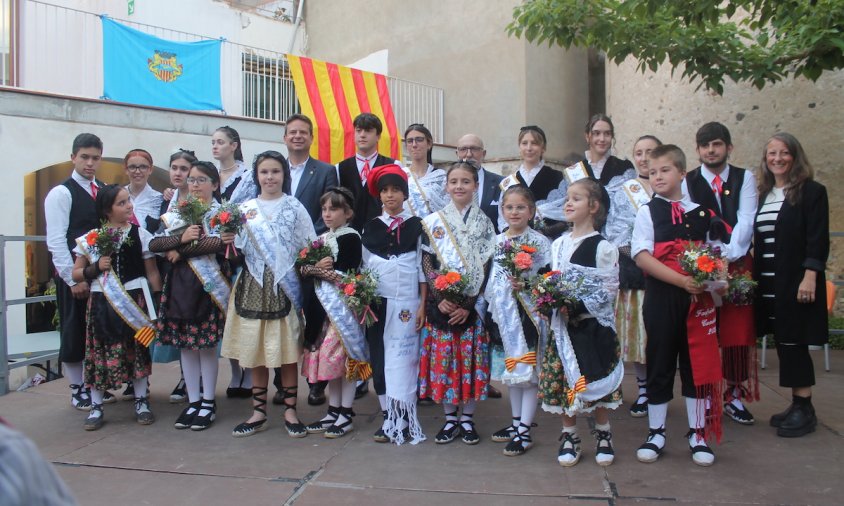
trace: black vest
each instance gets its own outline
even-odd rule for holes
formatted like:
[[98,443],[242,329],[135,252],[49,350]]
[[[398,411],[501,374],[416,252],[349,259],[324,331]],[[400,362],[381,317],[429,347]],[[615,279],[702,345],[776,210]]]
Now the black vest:
[[[702,174],[700,168],[695,169],[689,172],[686,177],[689,196],[695,203],[713,211],[728,224],[732,227],[736,226],[738,208],[740,201],[740,194],[746,170],[730,166],[730,177],[722,185],[721,205],[719,205],[712,188]],[[730,240],[728,235],[725,242]]]
[[[69,190],[72,199],[66,238],[69,250],[73,250],[76,246],[76,239],[91,230],[99,227],[100,223],[96,210],[95,199],[72,178],[69,178],[61,184]],[[98,187],[102,187],[103,183],[95,179],[95,181]]]
[[112,255],[112,267],[117,274],[122,284],[134,279],[145,276],[145,268],[138,226],[132,224],[128,236],[131,241],[131,245],[126,245],[125,241],[120,250],[116,255]]
[[603,186],[608,185],[612,178],[622,175],[629,170],[633,170],[634,168],[633,164],[628,160],[622,160],[614,156],[609,156],[602,170],[600,179],[594,177],[594,173],[587,159],[583,159],[585,165],[588,169],[588,176],[594,179],[598,179]]
[[373,219],[365,224],[362,235],[362,243],[369,251],[378,256],[386,259],[394,255],[396,256],[416,250],[418,239],[423,234],[422,219],[415,216],[406,219],[398,228],[400,233],[396,234],[396,229],[388,232],[388,226],[379,218]]
[[537,201],[546,200],[551,191],[557,189],[564,178],[563,173],[548,166],[543,166],[532,181],[531,185],[527,185],[520,172],[516,171],[516,177],[520,184],[529,188]]
[[[339,185],[347,188],[353,192],[355,198],[354,213],[354,217],[350,226],[360,232],[367,222],[381,214],[381,205],[380,200],[371,196],[366,188],[363,187],[357,166],[356,157],[353,156],[342,161],[338,164],[339,180]],[[383,156],[378,153],[371,168],[394,163],[392,159]]]
[[709,211],[700,206],[691,211],[685,213],[682,222],[674,224],[671,217],[671,203],[661,198],[653,198],[647,205],[650,211],[654,230],[654,243],[672,242],[677,239],[689,241],[704,241],[710,225],[710,216]]
[[604,239],[600,234],[585,238],[573,253],[570,260],[571,263],[586,267],[595,268],[596,266],[596,258],[598,245]]

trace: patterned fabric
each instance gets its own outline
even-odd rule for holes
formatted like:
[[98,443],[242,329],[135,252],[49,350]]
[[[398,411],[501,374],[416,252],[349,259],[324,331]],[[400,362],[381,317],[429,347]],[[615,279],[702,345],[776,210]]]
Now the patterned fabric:
[[289,314],[291,306],[290,301],[278,287],[273,284],[273,275],[269,267],[265,267],[263,274],[263,284],[259,283],[247,268],[243,269],[235,284],[234,297],[234,308],[238,315],[244,318],[257,319],[277,319],[285,317]]
[[419,374],[419,397],[429,397],[437,403],[441,402],[453,404],[464,403],[471,399],[486,400],[490,376],[489,353],[489,340],[478,317],[472,326],[470,325],[460,334],[437,328],[428,323],[422,329],[422,345]]
[[644,290],[627,290],[623,289],[619,291],[615,312],[615,323],[622,350],[622,360],[645,364],[645,348],[647,340],[642,309],[642,303],[644,299]]
[[[86,331],[84,369],[84,383],[90,387],[102,390],[120,388],[123,384],[139,378],[148,377],[151,373],[151,360],[149,349],[136,341],[133,337],[134,333],[131,328],[124,324],[120,339],[103,339],[104,332],[99,319],[91,316],[96,309],[112,310],[101,292],[92,292],[89,299]],[[141,290],[131,290],[130,294],[141,308],[145,310],[146,306]]]
[[[569,389],[562,362],[553,339],[548,339],[545,346],[544,355],[541,366],[538,397],[544,410],[558,413],[562,413],[569,405]],[[588,413],[599,407],[614,409],[618,407],[622,401],[621,387],[615,390],[599,400],[591,402],[583,402],[579,413]]]
[[328,381],[346,376],[347,356],[340,337],[335,327],[327,320],[323,326],[324,337],[318,341],[313,348],[305,350],[302,365],[302,376],[306,377],[309,383],[314,383],[318,381]]
[[157,320],[158,342],[163,345],[172,345],[181,349],[199,350],[215,347],[222,338],[225,320],[225,315],[216,304],[211,304],[210,309],[204,319],[190,320],[168,320],[167,315],[169,291],[166,286],[162,295],[158,322]]

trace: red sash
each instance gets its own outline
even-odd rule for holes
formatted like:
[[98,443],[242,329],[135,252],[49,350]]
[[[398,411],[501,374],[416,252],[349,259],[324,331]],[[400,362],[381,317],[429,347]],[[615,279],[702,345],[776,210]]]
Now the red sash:
[[[727,387],[728,397],[735,396],[732,386],[737,386],[739,391],[738,397],[742,400],[748,402],[759,399],[755,321],[754,316],[754,309],[752,305],[736,306],[725,301],[719,312],[719,339],[722,350],[725,379],[728,383]],[[752,267],[752,258],[747,255],[729,265],[730,274],[745,272],[750,272]]]
[[714,435],[717,441],[721,439],[722,391],[722,376],[721,359],[718,345],[716,308],[709,293],[705,292],[693,297],[687,319],[687,335],[693,379],[698,398],[709,399],[709,408],[708,413],[697,413],[698,419],[705,418],[704,429],[704,437],[708,438]]

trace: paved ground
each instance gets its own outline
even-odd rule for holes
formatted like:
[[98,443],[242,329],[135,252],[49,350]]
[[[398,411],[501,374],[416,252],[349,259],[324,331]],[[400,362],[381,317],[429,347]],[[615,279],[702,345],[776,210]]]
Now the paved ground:
[[[814,352],[818,383],[813,395],[820,422],[817,432],[801,439],[781,439],[767,423],[769,416],[787,406],[787,392],[777,386],[776,354],[770,350],[768,370],[761,372],[762,400],[750,407],[758,422],[749,428],[725,419],[723,442],[715,448],[717,461],[710,469],[693,465],[683,435],[686,431],[684,404],[676,399],[669,409],[667,451],[657,463],[648,465],[635,461],[635,450],[647,433],[646,419],[632,419],[624,406],[612,415],[616,461],[609,469],[596,466],[586,418],[579,422],[585,445],[584,459],[574,468],[563,469],[556,462],[560,418],[541,412],[534,434],[535,446],[524,457],[512,458],[501,455],[503,445],[489,442],[490,433],[508,424],[509,406],[506,399],[483,401],[475,417],[483,442],[471,448],[458,441],[442,446],[429,441],[417,446],[381,445],[370,440],[380,421],[376,398],[371,394],[356,403],[355,432],[337,441],[314,436],[294,441],[283,432],[279,407],[271,407],[271,429],[244,440],[231,437],[229,431],[249,414],[249,401],[219,399],[219,420],[206,432],[176,431],[171,425],[183,406],[167,404],[168,393],[178,378],[178,365],[154,365],[152,407],[159,421],[145,428],[135,423],[129,401],[106,407],[106,426],[93,433],[81,430],[85,414],[69,408],[67,384],[61,380],[0,398],[0,414],[31,437],[84,505],[167,505],[270,504],[322,505],[335,504],[428,504],[442,502],[463,506],[499,504],[608,504],[612,505],[677,503],[690,504],[786,504],[839,505],[844,503],[844,450],[844,352],[832,352],[832,372],[823,372],[821,352]],[[431,439],[444,421],[439,406],[419,408],[424,429]],[[312,421],[322,416],[322,409],[308,407],[300,393],[302,420]],[[218,397],[228,381],[228,365],[221,363]],[[634,379],[629,373],[625,379],[626,398],[633,401]]]

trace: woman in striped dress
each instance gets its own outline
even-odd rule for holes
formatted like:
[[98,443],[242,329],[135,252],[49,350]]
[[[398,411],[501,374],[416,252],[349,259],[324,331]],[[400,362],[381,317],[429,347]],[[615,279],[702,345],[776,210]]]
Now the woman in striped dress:
[[815,382],[813,363],[808,351],[808,345],[823,345],[828,339],[828,321],[825,282],[825,267],[829,251],[829,209],[826,187],[813,180],[813,170],[799,141],[788,133],[778,133],[769,139],[764,152],[758,178],[760,202],[755,225],[754,248],[754,277],[759,283],[755,308],[757,328],[760,334],[773,334],[780,363],[780,386],[792,389],[793,402],[786,410],[771,417],[771,425],[777,428],[777,434],[782,437],[800,437],[815,430],[817,419],[811,401],[812,386]]

